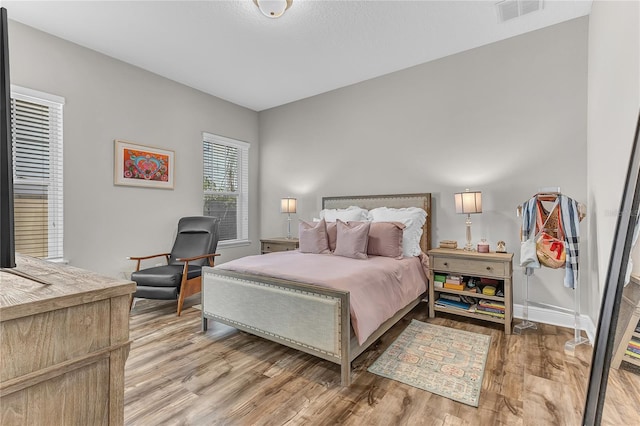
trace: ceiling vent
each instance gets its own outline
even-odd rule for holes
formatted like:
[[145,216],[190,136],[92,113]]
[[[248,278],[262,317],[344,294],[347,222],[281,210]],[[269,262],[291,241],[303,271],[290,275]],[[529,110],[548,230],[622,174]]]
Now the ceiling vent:
[[543,9],[543,0],[505,0],[497,3],[496,4],[497,13],[499,22],[504,22],[521,16],[530,13]]

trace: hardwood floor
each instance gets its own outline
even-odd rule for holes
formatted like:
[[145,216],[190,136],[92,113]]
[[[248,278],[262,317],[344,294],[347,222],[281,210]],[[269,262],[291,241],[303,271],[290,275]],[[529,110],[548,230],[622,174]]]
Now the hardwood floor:
[[[522,335],[505,336],[503,327],[452,316],[442,316],[428,320],[426,303],[420,304],[376,343],[353,362],[353,385],[347,389],[340,386],[340,366],[213,322],[205,335],[200,330],[200,311],[191,306],[200,301],[195,297],[187,300],[181,317],[175,316],[175,301],[141,301],[132,309],[130,322],[133,345],[125,368],[125,423],[129,425],[297,425],[305,424],[396,425],[580,425],[591,356],[591,346],[578,346],[575,356],[563,354],[564,343],[573,337],[572,330],[546,325]],[[366,369],[404,329],[412,318],[444,326],[492,335],[492,339],[478,408],[471,407],[410,386],[369,373]],[[603,425],[625,425],[640,424],[640,375],[623,370],[611,370],[603,417]]]

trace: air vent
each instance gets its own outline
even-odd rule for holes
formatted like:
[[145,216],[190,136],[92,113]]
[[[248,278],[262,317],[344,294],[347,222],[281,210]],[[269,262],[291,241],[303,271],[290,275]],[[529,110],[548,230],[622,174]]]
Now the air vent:
[[504,0],[495,4],[497,10],[498,20],[500,22],[504,22],[521,16],[530,13],[543,9],[543,0]]

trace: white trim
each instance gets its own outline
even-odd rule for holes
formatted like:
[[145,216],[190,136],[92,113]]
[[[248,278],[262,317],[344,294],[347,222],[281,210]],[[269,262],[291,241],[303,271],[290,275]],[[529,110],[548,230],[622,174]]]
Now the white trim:
[[227,240],[225,241],[219,241],[218,246],[218,248],[231,248],[235,247],[248,246],[252,244],[251,240]]
[[63,105],[65,104],[65,98],[61,96],[55,95],[24,87],[12,84],[11,85],[11,89],[12,95],[18,95],[24,100],[36,100],[40,102],[44,101],[48,101],[56,104]]
[[231,145],[239,148],[249,150],[251,146],[248,142],[246,142],[217,135],[206,132],[202,132],[203,140],[212,143],[219,142],[225,144]]
[[[574,322],[574,317],[572,314],[559,312],[555,310],[529,305],[528,310],[529,313],[528,318],[531,322],[542,323],[573,329],[575,325]],[[591,318],[586,315],[580,315],[579,326],[581,330],[585,331],[590,342],[593,343],[595,336],[596,328]],[[523,315],[523,305],[514,304],[513,306],[514,318],[522,319]],[[514,325],[518,324],[518,322],[514,320]]]

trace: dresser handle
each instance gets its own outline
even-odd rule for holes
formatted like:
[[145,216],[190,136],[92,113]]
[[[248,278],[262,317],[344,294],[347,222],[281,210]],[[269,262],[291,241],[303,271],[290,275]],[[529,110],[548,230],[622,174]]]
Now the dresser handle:
[[448,262],[444,262],[443,264],[444,266],[448,266]]
[[487,266],[486,269],[490,271],[492,268],[489,266]]

